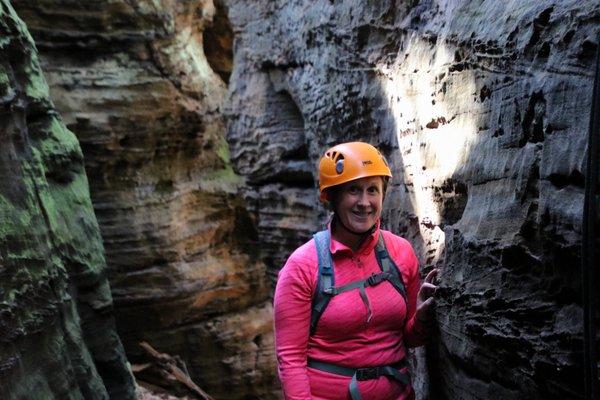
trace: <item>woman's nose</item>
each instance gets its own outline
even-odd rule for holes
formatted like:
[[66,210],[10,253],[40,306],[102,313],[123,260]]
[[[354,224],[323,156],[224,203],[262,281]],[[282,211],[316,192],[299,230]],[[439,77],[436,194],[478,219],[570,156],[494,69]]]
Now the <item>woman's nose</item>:
[[368,196],[366,192],[367,191],[363,192],[362,192],[359,197],[359,205],[366,206],[369,204],[368,200]]

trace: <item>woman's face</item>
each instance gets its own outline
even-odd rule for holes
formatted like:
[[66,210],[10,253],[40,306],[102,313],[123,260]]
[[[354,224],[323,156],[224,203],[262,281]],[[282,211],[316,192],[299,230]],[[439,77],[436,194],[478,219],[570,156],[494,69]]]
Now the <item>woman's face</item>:
[[362,178],[348,182],[339,186],[334,196],[334,210],[344,226],[350,230],[359,233],[368,231],[380,218],[383,198],[383,181],[380,176]]

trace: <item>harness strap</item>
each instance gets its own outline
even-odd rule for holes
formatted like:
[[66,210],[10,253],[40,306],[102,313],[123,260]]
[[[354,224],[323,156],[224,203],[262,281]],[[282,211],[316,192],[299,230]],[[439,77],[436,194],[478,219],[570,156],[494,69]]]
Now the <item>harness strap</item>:
[[396,265],[389,255],[389,254],[386,248],[384,239],[382,234],[380,234],[378,240],[375,250],[377,260],[383,272],[389,272],[391,276],[389,280],[394,287],[403,297],[406,302],[407,298],[406,290],[402,278],[398,269]]
[[393,278],[393,274],[389,272],[382,272],[377,274],[373,273],[370,277],[362,280],[352,282],[342,286],[336,287],[332,286],[324,289],[325,293],[329,294],[334,296],[339,294],[353,289],[362,287],[375,286],[384,281],[391,281]]
[[324,289],[325,293],[331,296],[334,296],[344,292],[358,288],[361,298],[367,309],[367,316],[366,321],[367,325],[371,321],[372,313],[369,300],[365,290],[366,287],[371,286],[375,286],[386,280],[391,282],[394,275],[389,272],[382,272],[377,274],[373,273],[370,277],[359,281],[355,281],[345,285],[338,287],[331,286]]
[[358,386],[358,381],[377,379],[382,376],[387,376],[399,382],[405,386],[409,384],[409,377],[408,373],[400,372],[400,369],[408,366],[405,359],[391,365],[360,368],[351,368],[309,359],[308,362],[308,367],[335,374],[350,377],[352,378],[349,384],[349,390],[352,400],[362,400]]
[[327,230],[317,232],[314,236],[318,260],[318,279],[316,295],[313,299],[310,328],[310,335],[314,334],[318,320],[330,301],[332,294],[326,292],[327,288],[333,287],[334,283],[333,264],[329,247],[330,241],[330,232]]

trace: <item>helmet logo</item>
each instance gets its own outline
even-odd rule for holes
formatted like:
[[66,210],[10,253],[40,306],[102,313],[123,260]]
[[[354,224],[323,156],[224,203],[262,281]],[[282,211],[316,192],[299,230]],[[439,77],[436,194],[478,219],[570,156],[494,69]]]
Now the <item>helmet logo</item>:
[[344,166],[344,159],[341,159],[336,162],[335,167],[337,173],[340,174],[343,172]]
[[370,165],[374,163],[370,160],[363,160],[362,163],[363,166]]

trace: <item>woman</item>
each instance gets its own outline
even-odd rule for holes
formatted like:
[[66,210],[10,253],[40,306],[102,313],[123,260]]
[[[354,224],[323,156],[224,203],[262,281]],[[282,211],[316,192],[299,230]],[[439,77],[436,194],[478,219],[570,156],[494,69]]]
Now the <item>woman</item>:
[[345,399],[384,400],[408,399],[414,397],[405,360],[406,348],[423,345],[435,288],[432,282],[438,270],[433,270],[427,276],[423,285],[419,287],[418,263],[411,245],[405,240],[379,227],[383,198],[391,172],[383,157],[376,148],[366,143],[352,142],[331,147],[322,158],[319,167],[320,198],[334,213],[328,228],[294,251],[280,272],[274,298],[276,349],[280,376],[286,400],[332,400]]

